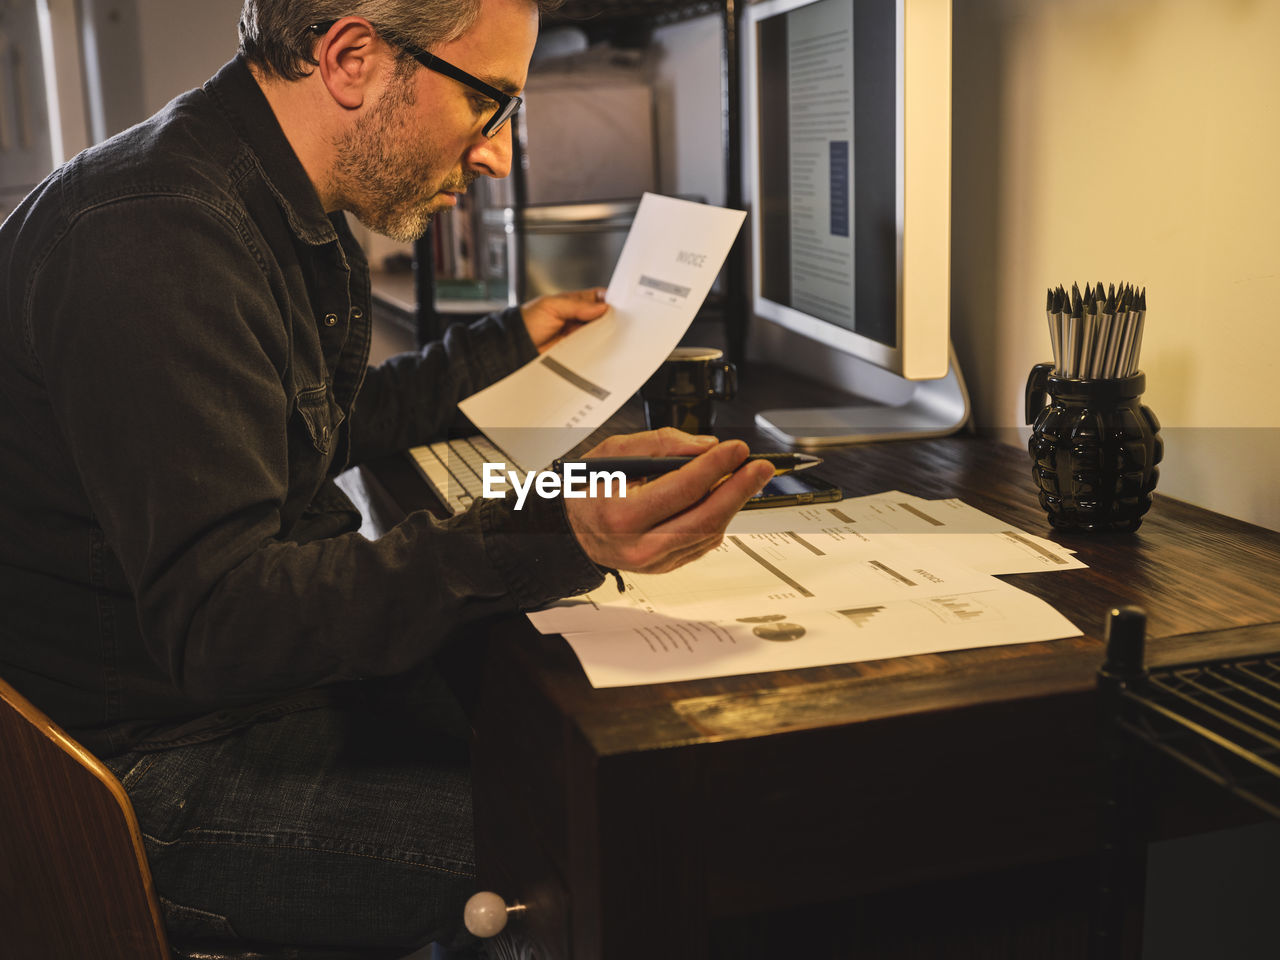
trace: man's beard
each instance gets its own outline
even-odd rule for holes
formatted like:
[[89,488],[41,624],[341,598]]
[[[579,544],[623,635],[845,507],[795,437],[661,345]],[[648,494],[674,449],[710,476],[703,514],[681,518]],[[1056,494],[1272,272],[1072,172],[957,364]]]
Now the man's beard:
[[332,176],[338,194],[346,197],[351,210],[366,226],[398,242],[413,243],[425,233],[432,215],[428,204],[439,192],[462,192],[476,177],[463,173],[434,188],[431,182],[432,172],[440,169],[439,155],[429,140],[415,138],[403,120],[417,99],[407,73],[396,75],[377,105],[336,141],[337,158]]

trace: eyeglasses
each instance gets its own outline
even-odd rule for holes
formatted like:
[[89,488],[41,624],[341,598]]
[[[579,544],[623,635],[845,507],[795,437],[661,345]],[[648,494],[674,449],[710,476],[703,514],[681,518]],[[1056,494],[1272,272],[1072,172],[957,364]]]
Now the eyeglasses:
[[[493,138],[522,105],[522,98],[508,94],[438,57],[410,43],[394,41],[422,66],[459,82],[493,100],[496,106],[494,113],[485,123],[481,131],[486,138]],[[324,35],[338,20],[332,20],[311,25],[308,30],[318,35]]]

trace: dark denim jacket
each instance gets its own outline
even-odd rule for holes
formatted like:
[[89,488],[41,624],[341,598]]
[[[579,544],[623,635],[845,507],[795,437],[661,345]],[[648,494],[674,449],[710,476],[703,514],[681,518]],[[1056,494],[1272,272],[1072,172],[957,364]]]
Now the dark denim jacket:
[[245,64],[233,60],[203,87],[176,99],[156,117],[77,157],[46,179],[0,230],[0,673],[91,748],[104,755],[135,747],[209,736],[364,678],[397,675],[426,663],[447,635],[470,622],[593,587],[602,577],[578,547],[557,501],[531,502],[519,513],[493,500],[443,524],[417,513],[375,543],[358,535],[358,516],[331,478],[347,465],[439,437],[453,420],[457,401],[498,378],[535,353],[516,311],[452,329],[440,343],[368,370],[369,270],[340,213],[329,218]]

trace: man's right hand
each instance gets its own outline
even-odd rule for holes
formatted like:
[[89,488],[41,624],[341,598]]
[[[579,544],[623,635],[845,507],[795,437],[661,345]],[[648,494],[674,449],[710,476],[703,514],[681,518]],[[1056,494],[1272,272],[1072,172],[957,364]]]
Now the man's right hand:
[[760,460],[742,465],[750,450],[740,439],[719,443],[712,437],[698,437],[668,427],[654,431],[609,437],[584,456],[694,456],[695,460],[675,471],[646,481],[630,481],[625,498],[589,498],[565,500],[569,522],[586,554],[600,566],[642,573],[668,573],[718,547],[730,519],[773,477],[773,466]]

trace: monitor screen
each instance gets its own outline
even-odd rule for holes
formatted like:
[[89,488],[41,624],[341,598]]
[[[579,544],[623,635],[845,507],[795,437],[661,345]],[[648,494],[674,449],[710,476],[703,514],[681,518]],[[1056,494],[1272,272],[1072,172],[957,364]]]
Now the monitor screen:
[[820,0],[762,20],[758,23],[758,192],[755,197],[760,224],[760,294],[767,299],[892,347],[897,343],[894,285],[896,273],[895,88],[895,3],[845,0]]
[[746,163],[752,222],[753,310],[759,317],[911,379],[944,377],[949,349],[950,0],[767,0],[745,9]]

